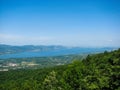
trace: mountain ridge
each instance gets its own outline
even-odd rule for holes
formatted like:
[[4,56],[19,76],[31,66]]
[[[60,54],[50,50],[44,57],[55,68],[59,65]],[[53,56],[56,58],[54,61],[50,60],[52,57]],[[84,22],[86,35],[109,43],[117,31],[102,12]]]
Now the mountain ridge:
[[45,45],[36,45],[38,46],[30,45],[18,46],[4,45],[0,45],[0,58],[17,58],[32,57],[36,57],[51,56],[58,56],[63,55],[78,54],[89,54],[98,53],[106,51],[111,51],[116,49],[117,48],[107,47],[96,48],[90,47],[69,47],[57,45],[43,46]]

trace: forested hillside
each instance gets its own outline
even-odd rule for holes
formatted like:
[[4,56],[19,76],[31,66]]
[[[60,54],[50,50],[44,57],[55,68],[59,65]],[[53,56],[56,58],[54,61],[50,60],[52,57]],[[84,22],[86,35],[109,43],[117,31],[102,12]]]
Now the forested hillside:
[[4,72],[0,72],[0,90],[120,90],[120,49],[118,50],[117,50],[110,52],[104,51],[106,52],[94,55],[88,55],[86,59],[82,60],[77,60],[73,61],[73,63],[66,65],[57,66],[57,67],[48,68],[33,70],[19,70]]

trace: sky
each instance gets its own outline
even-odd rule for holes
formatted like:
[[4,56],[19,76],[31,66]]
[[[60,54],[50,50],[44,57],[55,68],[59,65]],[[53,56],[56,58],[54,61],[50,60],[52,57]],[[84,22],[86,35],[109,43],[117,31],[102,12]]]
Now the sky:
[[70,46],[91,47],[120,47],[120,0],[0,0],[0,44],[17,45],[59,45]]

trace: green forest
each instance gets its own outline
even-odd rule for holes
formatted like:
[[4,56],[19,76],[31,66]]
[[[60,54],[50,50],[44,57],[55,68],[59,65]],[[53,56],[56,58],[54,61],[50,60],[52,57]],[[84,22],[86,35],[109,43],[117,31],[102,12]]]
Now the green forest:
[[4,72],[0,72],[0,90],[120,90],[120,49],[109,52],[105,51],[104,53],[89,55],[84,59],[81,60],[77,58],[78,59],[73,60],[73,62],[69,64],[52,67],[49,68],[49,67],[38,69],[33,70],[27,69],[29,70],[24,69],[18,70],[12,70]]

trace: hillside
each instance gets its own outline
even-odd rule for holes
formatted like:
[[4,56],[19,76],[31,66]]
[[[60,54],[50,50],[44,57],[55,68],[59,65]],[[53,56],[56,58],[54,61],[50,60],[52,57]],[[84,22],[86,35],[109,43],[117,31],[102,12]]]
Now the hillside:
[[68,64],[72,62],[73,60],[78,58],[81,59],[85,58],[87,55],[88,54],[83,54],[85,55],[67,55],[57,56],[43,57],[34,57],[30,58],[32,57],[24,58],[16,58],[4,59],[0,59],[0,71],[9,70],[24,69],[35,69],[47,67],[51,67],[56,66]]
[[49,68],[40,69],[34,70],[19,70],[4,72],[0,72],[0,90],[120,90],[120,49],[118,50],[117,50],[110,52],[104,51],[106,52],[94,55],[88,55],[87,58],[81,61],[82,60],[76,60],[72,63],[68,65],[63,65],[55,67]]

